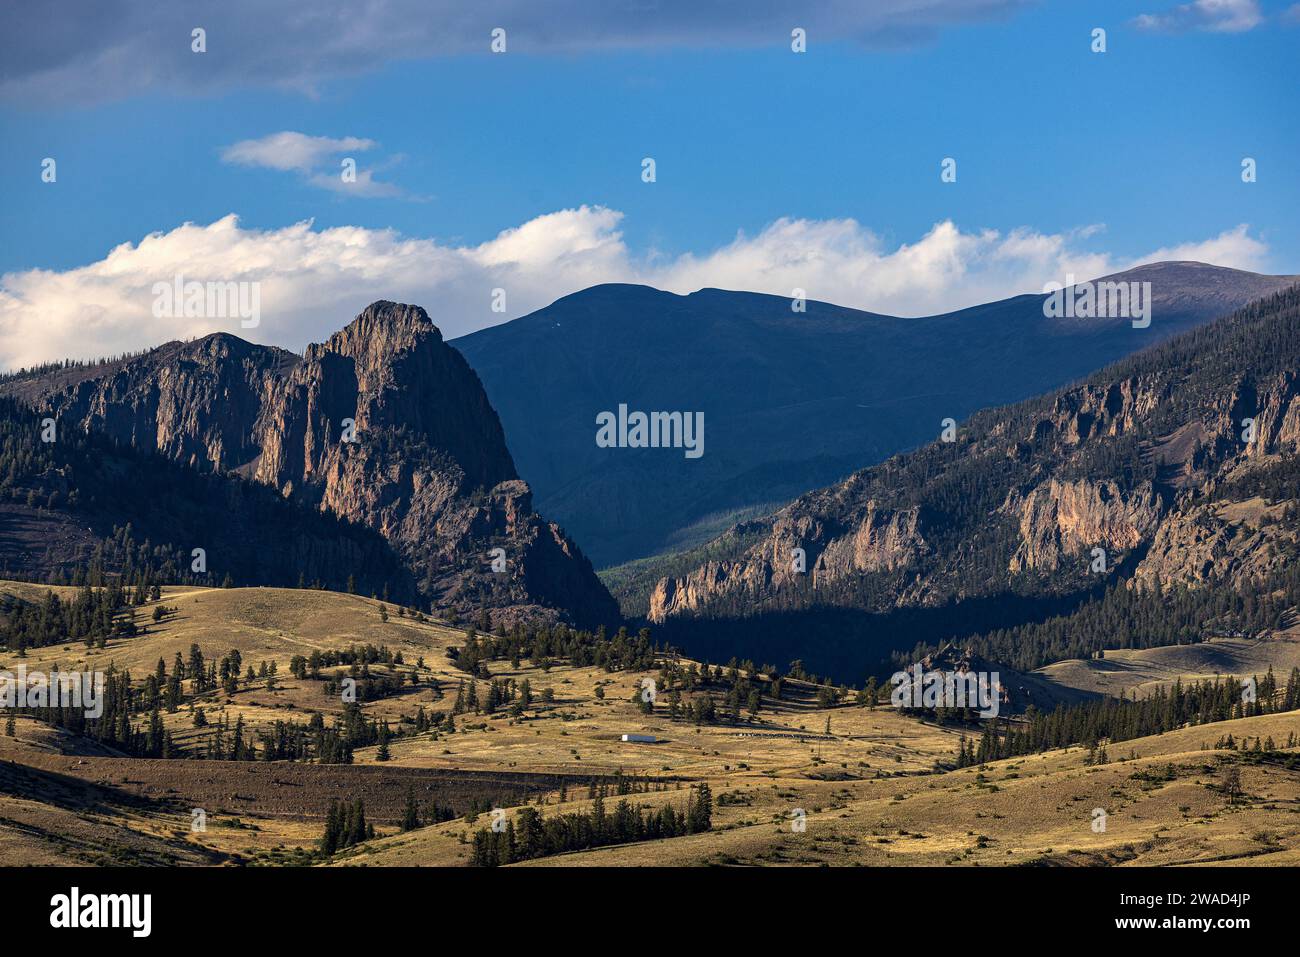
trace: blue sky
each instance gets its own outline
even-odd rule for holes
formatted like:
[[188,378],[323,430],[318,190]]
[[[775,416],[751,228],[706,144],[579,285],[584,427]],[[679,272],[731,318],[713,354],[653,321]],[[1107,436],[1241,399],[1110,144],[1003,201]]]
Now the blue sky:
[[[24,309],[38,293],[11,278],[30,270],[72,271],[101,261],[116,245],[236,213],[240,230],[274,232],[308,219],[317,232],[340,226],[385,230],[451,247],[474,247],[545,214],[588,206],[617,211],[621,255],[653,278],[655,264],[698,263],[743,234],[754,237],[779,220],[856,221],[883,255],[921,240],[937,223],[950,222],[964,235],[1024,230],[1068,244],[1074,261],[1124,264],[1154,251],[1210,241],[1245,224],[1240,264],[1273,272],[1300,272],[1295,212],[1300,206],[1297,50],[1300,30],[1286,4],[1252,4],[1263,21],[1247,30],[1138,29],[1138,14],[1176,15],[1176,3],[1149,3],[1003,4],[993,17],[964,14],[900,40],[864,28],[810,27],[807,54],[792,54],[785,24],[800,25],[800,10],[773,17],[772,39],[702,40],[685,32],[646,44],[593,42],[555,50],[524,35],[502,56],[488,53],[486,29],[447,54],[387,60],[358,74],[321,67],[311,77],[275,76],[247,81],[223,57],[234,32],[210,30],[208,54],[188,54],[184,70],[212,70],[214,79],[143,83],[129,72],[81,78],[75,56],[58,76],[5,77],[0,89],[0,275]],[[309,173],[224,162],[223,149],[282,132],[373,140],[374,147],[347,154],[397,195],[360,195],[314,185]],[[906,312],[913,300],[888,295],[888,278],[859,296],[848,304]],[[1239,166],[1247,155],[1258,162],[1258,182],[1243,184]],[[1090,52],[1090,30],[1107,28],[1107,53]],[[940,183],[942,158],[957,159],[957,183]],[[565,291],[528,288],[519,308]],[[57,158],[57,183],[41,182],[40,162]],[[322,157],[314,174],[335,174],[340,154]],[[644,156],[657,161],[657,182],[640,181]],[[306,330],[285,324],[285,344],[298,345]],[[999,288],[974,281],[969,303]],[[732,262],[718,286],[745,279]],[[915,313],[933,305],[920,296]]]

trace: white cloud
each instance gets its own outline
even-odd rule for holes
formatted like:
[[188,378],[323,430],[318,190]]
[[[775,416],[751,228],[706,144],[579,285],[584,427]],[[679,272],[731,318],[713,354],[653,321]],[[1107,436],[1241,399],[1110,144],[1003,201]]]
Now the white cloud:
[[1194,0],[1194,2],[1181,5],[1163,13],[1142,14],[1135,18],[1134,23],[1139,29],[1167,32],[1181,32],[1191,30],[1232,33],[1249,31],[1263,22],[1264,17],[1256,0]]
[[373,140],[354,137],[333,138],[322,136],[309,136],[295,131],[283,131],[260,138],[241,141],[223,149],[222,161],[239,165],[262,167],[283,171],[309,172],[321,166],[325,159],[350,152],[368,151],[378,145]]
[[1166,261],[1197,261],[1232,266],[1237,268],[1259,270],[1267,258],[1267,246],[1261,241],[1250,237],[1245,223],[1202,242],[1185,244],[1158,249],[1134,263],[1136,265],[1144,263]]
[[[222,149],[221,157],[224,162],[237,165],[298,172],[308,184],[345,195],[368,197],[391,197],[403,195],[395,184],[374,180],[375,169],[358,169],[355,157],[346,154],[370,151],[379,146],[374,140],[350,136],[338,138],[311,136],[296,131],[283,131],[256,139],[244,140]],[[351,177],[343,178],[343,163],[351,160]],[[388,165],[400,160],[400,156],[389,159]]]
[[[854,220],[777,220],[753,237],[741,234],[722,248],[666,259],[632,254],[620,235],[621,212],[588,206],[543,215],[477,245],[456,245],[353,226],[316,230],[309,221],[274,230],[245,229],[233,214],[207,225],[188,224],[116,247],[103,260],[64,271],[32,270],[0,276],[0,369],[66,357],[97,357],[222,330],[295,349],[327,337],[373,300],[383,298],[423,305],[448,339],[530,312],[574,291],[602,282],[641,282],[684,294],[708,286],[789,295],[799,287],[811,298],[899,316],[934,314],[1026,292],[1040,292],[1047,281],[1095,277],[1145,262],[1185,258],[1258,271],[1266,265],[1267,247],[1241,225],[1203,241],[1161,249],[1133,260],[1078,248],[1096,226],[1061,235],[1028,230],[964,232],[951,221],[940,222],[914,242],[892,246]],[[253,330],[241,330],[238,319],[156,319],[152,312],[154,282],[172,282],[178,272],[187,280],[260,282],[262,324]],[[506,314],[490,311],[494,288],[506,289]]]

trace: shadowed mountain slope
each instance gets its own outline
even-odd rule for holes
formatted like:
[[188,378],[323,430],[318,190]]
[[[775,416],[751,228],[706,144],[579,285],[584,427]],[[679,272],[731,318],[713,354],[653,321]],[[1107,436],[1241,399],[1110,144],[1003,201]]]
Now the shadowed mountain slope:
[[[688,650],[718,658],[734,653],[777,660],[798,654],[820,669],[852,674],[883,655],[955,636],[984,634],[980,654],[1025,669],[1109,647],[1141,647],[1279,627],[1300,589],[1300,291],[1293,288],[1093,374],[1081,383],[1010,407],[985,410],[960,425],[952,442],[936,441],[803,496],[767,518],[739,525],[714,543],[694,570],[661,579],[649,597],[649,617]],[[796,548],[803,551],[805,573],[796,568]]]
[[[1024,295],[939,316],[901,319],[810,301],[805,312],[794,312],[790,298],[707,288],[684,297],[642,286],[602,285],[568,296],[533,314],[456,340],[502,418],[516,463],[536,492],[540,509],[563,524],[602,568],[709,540],[747,510],[764,510],[936,436],[944,418],[961,419],[982,408],[1017,401],[1065,384],[1125,356],[1291,284],[1298,278],[1266,276],[1182,261],[1140,267],[1108,280],[1150,283],[1152,319],[1148,328],[1134,328],[1129,319],[1046,319],[1041,295]],[[704,412],[705,437],[703,457],[688,460],[680,449],[596,447],[596,415],[624,404],[631,410]]]

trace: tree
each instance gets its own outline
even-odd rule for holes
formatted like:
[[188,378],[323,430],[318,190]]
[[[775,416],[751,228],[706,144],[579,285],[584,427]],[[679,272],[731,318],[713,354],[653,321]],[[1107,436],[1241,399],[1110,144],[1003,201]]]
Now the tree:
[[195,683],[194,690],[199,693],[207,688],[204,658],[198,644],[193,642],[190,648],[187,672]]
[[320,850],[327,855],[331,855],[339,848],[342,828],[342,813],[339,803],[336,799],[332,799],[327,814],[325,829],[319,844]]
[[1240,770],[1238,766],[1234,765],[1224,771],[1222,789],[1228,799],[1230,806],[1238,803],[1243,794]]
[[688,803],[687,814],[687,828],[689,833],[699,833],[709,831],[711,827],[712,803],[711,788],[705,783],[701,783],[695,790],[693,797]]
[[365,820],[364,804],[362,798],[357,798],[353,806],[346,846],[350,846],[364,841],[372,832]]
[[419,812],[415,797],[413,788],[408,788],[407,798],[400,829],[404,832],[413,830],[420,826]]

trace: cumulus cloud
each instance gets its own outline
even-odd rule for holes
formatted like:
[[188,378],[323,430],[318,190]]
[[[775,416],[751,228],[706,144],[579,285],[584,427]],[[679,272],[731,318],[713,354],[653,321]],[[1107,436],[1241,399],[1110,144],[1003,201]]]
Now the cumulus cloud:
[[[1133,260],[1079,248],[1096,226],[1064,234],[1045,234],[1031,229],[964,231],[950,221],[939,222],[915,241],[893,246],[853,219],[824,220],[780,219],[753,236],[741,233],[721,248],[669,258],[633,254],[620,234],[621,212],[594,205],[545,214],[477,245],[455,245],[381,229],[346,226],[318,230],[308,221],[273,230],[244,229],[233,214],[207,225],[188,224],[116,247],[101,261],[63,271],[33,270],[0,275],[0,367],[13,368],[58,358],[103,356],[222,330],[297,350],[334,332],[371,301],[382,298],[421,304],[449,339],[530,312],[572,292],[603,282],[641,282],[683,294],[708,286],[788,295],[801,288],[811,298],[883,313],[910,316],[938,313],[1026,292],[1041,292],[1046,282],[1096,277],[1146,262],[1185,258],[1258,271],[1265,265],[1268,248],[1242,225],[1200,242],[1160,249]],[[254,329],[242,329],[238,318],[154,318],[154,283],[172,284],[177,274],[192,282],[259,282],[262,322]],[[505,290],[506,313],[491,311],[496,289]]]
[[1263,22],[1264,18],[1257,0],[1197,0],[1191,3],[1181,5],[1163,13],[1141,14],[1133,22],[1140,29],[1163,32],[1199,31],[1232,33],[1249,31]]
[[[0,97],[23,102],[92,101],[117,98],[152,89],[191,94],[266,85],[312,91],[326,78],[359,74],[399,60],[487,52],[492,29],[505,28],[510,53],[569,53],[614,48],[760,46],[788,43],[793,26],[805,27],[812,43],[838,41],[893,45],[918,42],[951,25],[1009,15],[1029,0],[873,0],[869,3],[810,0],[794,10],[780,0],[756,0],[739,6],[730,0],[696,0],[690,3],[646,3],[641,0],[556,0],[544,4],[531,0],[376,0],[230,0],[201,6],[181,3],[147,4],[129,0],[52,0],[48,3],[8,3],[5,31],[0,31]],[[206,30],[207,53],[191,52],[191,30],[197,26]]]
[[1198,261],[1255,270],[1262,268],[1267,256],[1267,247],[1262,241],[1252,238],[1245,223],[1208,240],[1159,249],[1149,254],[1137,263],[1168,261]]

